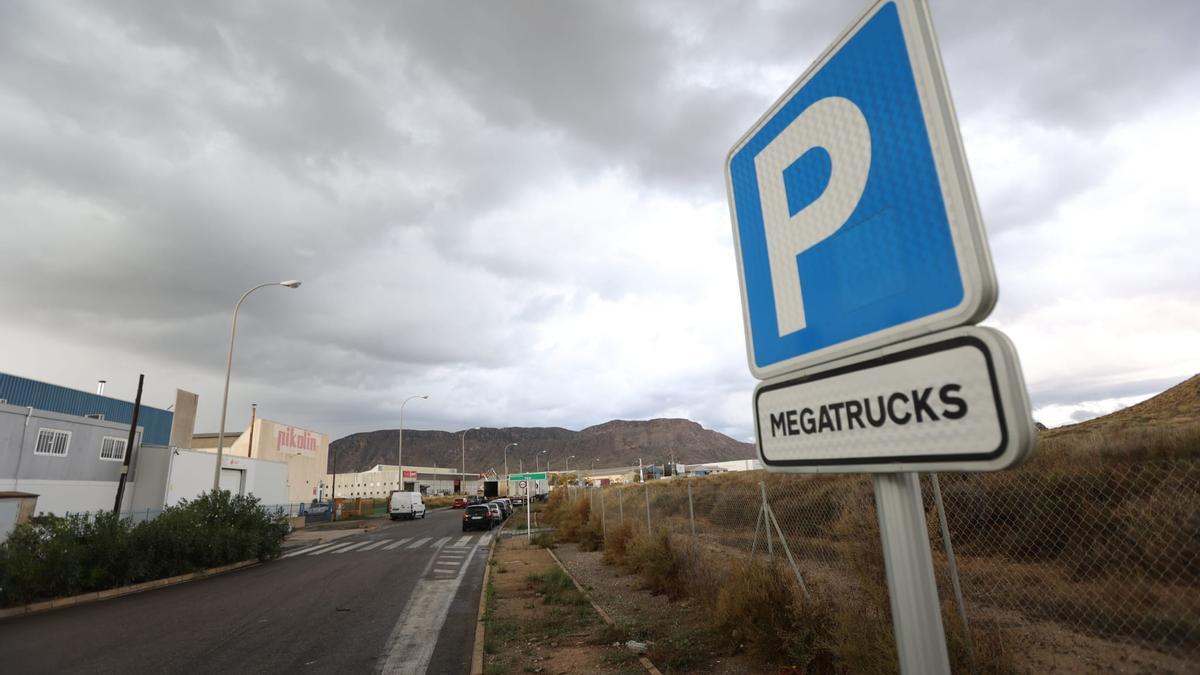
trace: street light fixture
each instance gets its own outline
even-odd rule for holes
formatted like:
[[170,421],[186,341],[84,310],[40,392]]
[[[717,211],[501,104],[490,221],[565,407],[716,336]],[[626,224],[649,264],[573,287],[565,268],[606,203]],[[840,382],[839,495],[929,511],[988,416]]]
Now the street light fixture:
[[508,480],[508,476],[507,453],[508,448],[520,445],[516,442],[511,442],[505,446],[503,453],[505,471],[506,475],[506,480]]
[[234,343],[236,335],[237,317],[242,303],[251,292],[269,286],[281,286],[293,289],[300,287],[301,282],[296,280],[288,280],[280,282],[272,282],[258,285],[246,291],[239,300],[234,310],[230,343],[227,361],[220,425],[218,433],[218,450],[213,482],[213,490],[219,489],[219,484],[223,453],[223,447],[231,369]]
[[569,463],[570,459],[572,459],[576,457],[575,455],[571,455],[566,458],[565,468],[565,472],[569,473]]
[[[538,462],[540,454],[547,454],[549,450],[544,450],[540,451],[535,451],[535,471],[539,471],[538,467],[540,463]],[[548,458],[547,459],[547,472],[548,470]]]
[[405,405],[410,401],[414,399],[428,399],[430,395],[415,395],[407,398],[402,402],[400,410],[400,421],[398,451],[398,491],[404,491],[404,480],[402,462],[403,419]]
[[463,484],[465,483],[465,436],[470,431],[479,429],[479,427],[473,427],[463,431],[461,436],[462,466],[462,471],[460,475],[460,493],[462,493]]

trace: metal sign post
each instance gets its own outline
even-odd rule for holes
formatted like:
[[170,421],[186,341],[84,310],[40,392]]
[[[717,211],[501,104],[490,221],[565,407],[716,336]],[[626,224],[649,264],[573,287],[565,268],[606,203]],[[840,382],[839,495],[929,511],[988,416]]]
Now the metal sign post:
[[531,503],[529,481],[525,480],[521,480],[519,486],[525,490],[527,519],[527,541],[531,542],[532,537],[531,530]]
[[872,473],[900,665],[904,674],[948,674],[949,664],[917,471],[999,471],[1028,457],[1035,433],[1021,370],[1011,343],[999,331],[969,327],[987,317],[997,298],[997,282],[926,0],[878,0],[846,30],[731,149],[725,167],[740,282],[749,369],[761,381],[754,394],[758,454],[769,472]]

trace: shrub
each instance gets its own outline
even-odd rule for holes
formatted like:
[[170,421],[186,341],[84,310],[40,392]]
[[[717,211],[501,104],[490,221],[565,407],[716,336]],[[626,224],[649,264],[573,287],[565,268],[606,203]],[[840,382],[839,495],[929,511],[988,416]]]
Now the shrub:
[[157,519],[135,525],[110,513],[77,514],[66,517],[41,515],[16,528],[6,542],[0,545],[0,607],[39,600],[101,590],[195,571],[250,559],[266,560],[279,555],[287,526],[281,515],[264,510],[255,497],[232,496],[226,491],[214,491],[166,509]]
[[679,598],[686,594],[686,583],[685,574],[686,562],[682,552],[673,545],[670,535],[663,530],[656,537],[638,537],[628,549],[626,560],[626,566],[641,575],[647,584],[647,590],[655,594],[665,594],[671,599]]
[[545,604],[564,605],[577,605],[584,604],[588,601],[575,586],[569,575],[557,566],[538,576],[537,590],[541,595]]
[[629,544],[633,537],[633,530],[630,524],[624,523],[609,530],[608,538],[605,544],[603,558],[606,563],[622,566],[625,564]]
[[751,559],[739,564],[719,590],[711,621],[712,632],[726,641],[726,646],[735,649],[743,647],[752,654],[767,661],[780,662],[785,660],[799,664],[808,672],[818,672],[832,664],[831,646],[835,616],[832,604],[820,598],[807,599],[800,593],[786,572],[778,565]]
[[531,543],[535,546],[539,546],[545,548],[553,548],[555,541],[555,535],[551,532],[541,532],[534,534],[531,538]]

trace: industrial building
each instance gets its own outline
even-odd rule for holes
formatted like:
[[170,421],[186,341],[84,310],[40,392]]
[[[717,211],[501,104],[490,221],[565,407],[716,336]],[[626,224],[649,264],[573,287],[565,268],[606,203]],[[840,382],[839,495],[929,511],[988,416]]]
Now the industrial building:
[[[329,439],[326,434],[256,417],[244,433],[225,433],[223,455],[227,456],[283,462],[287,467],[287,503],[309,503],[326,498],[323,482],[327,475],[329,447]],[[213,433],[191,435],[191,449],[215,454],[219,435]]]
[[[478,474],[472,473],[464,474],[453,468],[421,467],[408,466],[404,468],[405,490],[416,491],[426,494],[452,494],[456,493],[475,494],[481,490],[482,483]],[[397,465],[377,465],[364,472],[328,474],[325,480],[331,488],[336,485],[336,498],[352,498],[359,497],[382,498],[399,489]]]

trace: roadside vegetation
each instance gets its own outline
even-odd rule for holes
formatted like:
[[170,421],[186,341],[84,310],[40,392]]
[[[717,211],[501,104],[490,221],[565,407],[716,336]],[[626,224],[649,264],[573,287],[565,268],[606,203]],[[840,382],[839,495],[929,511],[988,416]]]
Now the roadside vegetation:
[[[946,561],[928,477],[924,489],[936,572],[944,593],[943,619],[953,668],[957,672],[1003,673],[1043,666],[1048,662],[1029,661],[1029,644],[1073,645],[1080,670],[1119,657],[1135,645],[1144,667],[1174,670],[1175,656],[1193,654],[1200,637],[1200,425],[1189,423],[1150,429],[1065,429],[1043,432],[1031,461],[1014,470],[989,474],[946,474],[939,477],[970,616],[969,637],[951,599]],[[654,641],[649,655],[661,669],[704,669],[706,656],[694,647],[717,645],[721,654],[748,656],[764,666],[793,666],[806,672],[894,672],[896,657],[871,481],[864,476],[795,476],[750,472],[605,490],[607,541],[600,536],[600,503],[588,503],[596,491],[555,491],[547,515],[557,542],[578,542],[583,550],[603,549],[603,562],[640,577],[642,589],[686,606],[692,632],[655,632],[655,625],[633,626],[636,639]],[[774,556],[766,555],[763,534],[754,531],[764,487],[809,591],[805,593],[776,541]],[[698,539],[690,536],[688,486]],[[647,501],[653,528],[647,537]]]
[[285,518],[262,507],[256,497],[232,496],[228,491],[214,491],[164,510],[155,520],[134,524],[128,519],[122,520],[110,513],[80,514],[63,517],[42,514],[15,528],[7,541],[0,545],[0,606],[5,607],[102,590],[174,576],[252,559],[265,560],[279,556],[287,527]]
[[637,657],[622,646],[612,645],[627,638],[625,632],[604,622],[596,613],[587,598],[543,548],[527,545],[521,538],[497,542],[493,558],[493,573],[489,578],[484,599],[484,674],[552,672],[635,674],[644,671],[637,662]]

